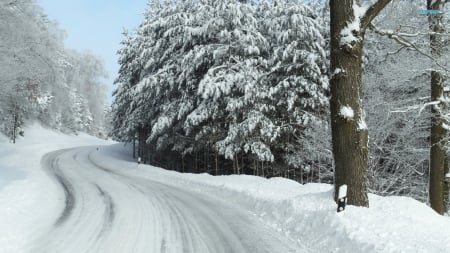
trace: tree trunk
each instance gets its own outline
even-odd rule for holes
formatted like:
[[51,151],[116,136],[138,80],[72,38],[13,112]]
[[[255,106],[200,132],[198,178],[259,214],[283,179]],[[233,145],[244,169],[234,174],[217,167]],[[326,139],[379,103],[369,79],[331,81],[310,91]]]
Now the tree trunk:
[[261,161],[261,173],[262,177],[265,177],[264,161]]
[[[447,131],[444,125],[447,124],[443,114],[444,104],[440,99],[444,97],[444,85],[445,79],[441,72],[434,70],[431,73],[431,102],[436,102],[437,104],[432,106],[431,113],[431,130],[430,137],[431,141],[430,156],[430,172],[429,195],[430,206],[437,212],[443,215],[446,211],[445,201],[445,167],[446,153],[445,151]],[[444,28],[442,22],[442,15],[430,14],[428,18],[430,31],[434,33],[430,35],[430,41],[431,53],[433,57],[438,58],[441,56],[444,47],[442,38],[443,37],[435,33],[444,33]],[[427,6],[428,10],[442,10],[443,5],[442,1],[436,1],[432,4],[432,0],[427,0]]]
[[[353,0],[333,0],[330,2],[331,18],[331,71],[333,74],[330,81],[331,91],[331,97],[330,102],[333,152],[335,163],[335,199],[337,199],[338,188],[345,183],[348,187],[348,203],[352,205],[361,206],[369,206],[367,191],[367,175],[366,175],[368,152],[368,132],[367,128],[361,127],[359,123],[363,120],[361,100],[361,65],[364,31],[360,30],[352,31],[352,35],[359,39],[347,44],[341,44],[341,31],[354,19],[353,10]],[[341,112],[343,108],[348,109],[346,114]]]
[[181,156],[182,162],[182,173],[186,172],[185,171],[184,166],[185,168],[185,164],[183,163],[185,163],[184,159],[184,155]]
[[[444,195],[443,193],[444,200],[444,207],[446,212],[449,212],[450,208],[450,185],[449,178],[446,178],[444,185]],[[448,160],[448,155],[445,160],[444,168],[445,170],[444,172],[445,174],[449,173]]]
[[196,148],[195,153],[195,160],[194,164],[196,165],[194,165],[195,169],[195,173],[199,173],[198,162],[198,152]]
[[16,107],[14,108],[13,119],[13,126],[11,140],[12,138],[12,143],[14,144],[16,143],[17,129],[17,116]]
[[218,153],[219,152],[215,151],[215,174],[217,177],[218,173]]
[[132,141],[133,149],[133,158],[136,158],[136,137],[133,137],[133,143]]

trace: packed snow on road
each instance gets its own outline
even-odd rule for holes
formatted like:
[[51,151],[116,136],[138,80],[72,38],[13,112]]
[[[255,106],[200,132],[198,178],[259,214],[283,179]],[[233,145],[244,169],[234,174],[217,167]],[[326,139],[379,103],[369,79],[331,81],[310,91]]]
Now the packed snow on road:
[[131,156],[129,147],[122,144],[101,140],[82,134],[75,136],[66,135],[48,130],[36,124],[26,129],[26,136],[13,145],[3,136],[0,141],[0,252],[77,252],[197,252],[429,252],[448,252],[450,248],[450,219],[437,214],[424,204],[406,197],[382,197],[370,195],[371,208],[363,208],[348,206],[344,212],[337,213],[335,204],[332,198],[332,186],[324,184],[310,184],[302,185],[289,179],[275,178],[267,179],[259,177],[240,175],[214,177],[206,174],[183,174],[137,163]]

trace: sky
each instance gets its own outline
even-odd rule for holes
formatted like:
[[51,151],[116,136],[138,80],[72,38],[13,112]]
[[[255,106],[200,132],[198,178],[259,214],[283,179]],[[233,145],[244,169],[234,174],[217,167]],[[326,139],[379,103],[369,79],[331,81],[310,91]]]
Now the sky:
[[108,78],[104,81],[108,88],[108,101],[111,101],[112,84],[117,74],[119,67],[116,53],[120,46],[120,42],[123,38],[122,32],[124,28],[130,31],[137,27],[143,19],[143,14],[147,6],[147,0],[52,0],[35,0],[44,10],[51,20],[56,20],[59,24],[61,29],[65,30],[67,35],[65,46],[82,51],[89,50],[103,59],[108,73]]

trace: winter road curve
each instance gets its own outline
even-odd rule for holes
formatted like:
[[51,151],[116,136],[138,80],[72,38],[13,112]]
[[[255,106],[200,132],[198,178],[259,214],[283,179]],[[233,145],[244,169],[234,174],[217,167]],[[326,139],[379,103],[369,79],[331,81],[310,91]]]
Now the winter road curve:
[[51,230],[44,233],[34,244],[30,252],[45,253],[51,252],[66,253],[102,252],[133,253],[176,253],[181,252],[204,253],[232,253],[247,252],[251,253],[268,252],[272,253],[309,252],[263,223],[248,211],[236,204],[226,202],[217,197],[178,187],[135,174],[126,173],[126,169],[115,166],[98,165],[92,157],[97,152],[95,147],[83,147],[57,151],[47,154],[42,160],[42,166],[59,186],[61,207],[60,214],[55,218]]

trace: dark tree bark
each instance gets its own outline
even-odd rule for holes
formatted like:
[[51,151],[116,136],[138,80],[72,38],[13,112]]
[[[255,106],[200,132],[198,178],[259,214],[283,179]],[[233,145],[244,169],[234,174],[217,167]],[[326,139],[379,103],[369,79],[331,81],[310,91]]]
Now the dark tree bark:
[[[354,5],[360,6],[359,0],[330,0],[331,62],[331,77],[330,81],[331,91],[331,97],[330,102],[333,152],[335,164],[335,200],[337,196],[337,189],[344,184],[348,185],[348,201],[349,205],[364,206],[369,206],[367,192],[367,174],[368,142],[368,131],[365,126],[361,100],[361,73],[362,51],[365,31],[368,25],[391,0],[379,0],[368,9],[362,17],[355,17]],[[352,29],[346,37],[343,29],[356,20],[356,29]],[[340,112],[343,107],[350,108],[353,112],[353,117],[345,116]]]
[[[445,193],[447,186],[445,182],[445,174],[448,170],[446,167],[446,154],[445,150],[447,131],[444,126],[447,122],[444,117],[443,113],[444,107],[444,103],[440,100],[444,95],[444,87],[445,77],[439,70],[433,70],[431,73],[431,102],[437,103],[431,107],[431,130],[430,137],[431,141],[430,156],[430,172],[429,195],[430,206],[437,212],[443,215],[446,211],[446,204]],[[442,55],[443,47],[443,38],[439,33],[444,33],[444,28],[442,22],[442,14],[433,14],[428,17],[430,32],[431,32],[430,39],[431,54],[433,57],[438,58]],[[444,1],[435,1],[427,0],[427,10],[443,10]]]

